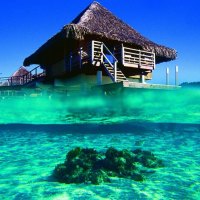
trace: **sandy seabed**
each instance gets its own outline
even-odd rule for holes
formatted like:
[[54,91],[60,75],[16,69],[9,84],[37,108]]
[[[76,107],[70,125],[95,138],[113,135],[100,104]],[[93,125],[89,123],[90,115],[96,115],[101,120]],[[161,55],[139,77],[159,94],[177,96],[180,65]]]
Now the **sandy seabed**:
[[[183,127],[179,124],[177,128],[170,124],[166,127],[156,126],[149,128],[143,129],[139,126],[129,126],[125,124],[117,125],[110,125],[108,130],[105,125],[102,129],[98,126],[91,125],[82,126],[79,131],[72,128],[63,128],[60,130],[56,126],[47,128],[32,126],[22,126],[18,125],[16,129],[8,125],[0,129],[0,199],[5,200],[32,200],[53,199],[51,200],[85,199],[89,200],[106,199],[119,200],[124,199],[180,199],[195,200],[200,199],[200,175],[199,171],[200,161],[200,125],[186,125]],[[112,178],[111,183],[106,183],[101,185],[81,184],[63,184],[55,182],[51,177],[54,167],[58,164],[63,162],[68,151],[78,146],[85,148],[94,148],[99,151],[105,151],[109,147],[114,147],[118,149],[127,149],[132,150],[139,148],[152,151],[155,155],[163,160],[165,167],[157,169],[155,173],[148,176],[146,180],[142,182],[138,182],[128,179]],[[147,127],[144,123],[141,127]]]

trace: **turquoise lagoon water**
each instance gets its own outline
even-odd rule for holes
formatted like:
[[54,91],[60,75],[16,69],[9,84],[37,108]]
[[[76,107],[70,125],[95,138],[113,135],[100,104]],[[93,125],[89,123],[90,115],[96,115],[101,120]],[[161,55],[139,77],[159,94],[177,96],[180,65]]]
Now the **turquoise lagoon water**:
[[[0,98],[0,104],[1,113],[0,121],[0,199],[16,200],[61,199],[59,200],[78,199],[167,199],[200,199],[200,95],[200,90],[194,89],[182,89],[177,91],[143,90],[132,90],[119,95],[107,96],[94,95],[88,96],[84,95],[70,96],[54,93],[34,98],[26,96]],[[163,160],[165,167],[157,169],[155,173],[151,174],[142,182],[119,178],[112,178],[112,182],[99,185],[83,184],[63,184],[55,182],[52,178],[52,171],[56,165],[63,162],[67,152],[77,146],[97,149],[99,151],[105,151],[109,147],[132,150],[139,148],[152,151],[155,155]]]

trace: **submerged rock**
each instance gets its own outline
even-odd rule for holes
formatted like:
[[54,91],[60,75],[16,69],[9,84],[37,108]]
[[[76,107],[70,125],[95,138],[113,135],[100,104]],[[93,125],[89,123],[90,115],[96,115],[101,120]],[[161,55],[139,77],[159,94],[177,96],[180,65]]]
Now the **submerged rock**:
[[152,152],[148,151],[142,151],[141,149],[137,149],[132,152],[135,154],[135,162],[139,162],[140,163],[145,167],[151,168],[155,168],[164,167],[164,165],[162,161],[162,160],[159,159],[155,157],[155,156]]
[[105,171],[101,170],[96,170],[98,171],[93,171],[95,172],[91,173],[90,180],[92,184],[94,184],[98,185],[105,182],[110,182],[110,179],[108,175]]
[[110,148],[103,154],[98,152],[94,149],[88,148],[83,149],[83,148],[78,147],[68,152],[65,162],[56,166],[54,170],[54,177],[60,182],[69,184],[70,183],[85,183],[100,184],[106,182],[110,182],[110,177],[114,177],[127,178],[132,179],[136,181],[141,181],[145,180],[145,175],[148,173],[144,173],[144,169],[140,170],[137,164],[139,163],[144,168],[152,168],[163,167],[162,161],[160,159],[156,158],[154,154],[148,151],[144,151],[137,149],[134,151],[130,151],[125,149],[120,151],[114,148]]

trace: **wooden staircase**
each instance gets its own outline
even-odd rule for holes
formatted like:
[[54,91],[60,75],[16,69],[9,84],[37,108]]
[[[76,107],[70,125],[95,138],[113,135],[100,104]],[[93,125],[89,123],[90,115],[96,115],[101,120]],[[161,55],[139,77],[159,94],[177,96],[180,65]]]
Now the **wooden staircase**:
[[103,66],[104,69],[107,74],[111,79],[113,82],[117,82],[128,81],[124,74],[123,73],[118,67],[117,65],[118,61],[108,48],[103,42],[96,41],[92,41],[92,64],[96,66]]
[[[115,73],[113,67],[108,63],[103,62],[103,63],[105,70],[110,77],[113,81],[114,83],[114,75]],[[123,74],[121,70],[118,69],[116,73],[117,80],[116,81],[116,82],[127,81],[127,79],[124,74]]]

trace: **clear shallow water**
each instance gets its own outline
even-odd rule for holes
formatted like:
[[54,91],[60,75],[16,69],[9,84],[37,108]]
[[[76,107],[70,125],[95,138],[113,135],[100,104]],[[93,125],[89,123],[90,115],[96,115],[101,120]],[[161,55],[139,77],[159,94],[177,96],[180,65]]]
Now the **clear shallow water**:
[[[115,127],[109,126],[96,126],[92,125],[84,126],[79,126],[79,131],[75,128],[71,126],[60,127],[58,126],[1,126],[0,137],[1,146],[0,163],[1,172],[0,177],[0,199],[73,199],[156,199],[199,199],[200,195],[200,176],[199,172],[200,158],[200,125],[195,125],[155,124],[153,125],[149,124],[129,125],[122,124],[117,126],[118,131],[115,134]],[[56,164],[64,162],[66,152],[77,146],[94,148],[100,151],[104,151],[111,146],[120,149],[126,148],[130,150],[140,148],[152,151],[157,157],[162,158],[166,167],[158,169],[143,182],[136,182],[131,180],[114,178],[111,183],[107,183],[99,186],[81,184],[77,185],[73,184],[67,185],[54,182],[51,177],[52,172]],[[124,126],[128,127],[126,132]]]
[[200,90],[190,89],[183,89],[178,91],[142,90],[132,90],[117,96],[105,96],[101,95],[85,96],[74,96],[68,97],[67,95],[57,94],[45,95],[35,98],[27,97],[17,97],[1,99],[0,104],[1,113],[0,120],[0,124],[14,123],[41,124],[82,124],[86,123],[95,124],[101,124],[120,123],[130,121],[137,121],[159,123],[157,122],[174,123],[189,123],[200,124]]
[[[145,92],[137,90],[132,94],[124,94],[120,97],[114,96],[86,96],[66,97],[62,95],[43,96],[38,98],[20,97],[14,97],[0,100],[1,115],[0,122],[0,199],[16,200],[25,199],[96,199],[195,199],[200,199],[200,175],[199,171],[200,161],[200,92],[197,90],[183,90],[174,92],[149,91]],[[56,165],[63,162],[67,152],[77,146],[97,149],[99,151],[104,151],[111,146],[121,150],[125,148],[132,150],[139,148],[152,151],[155,155],[163,160],[166,167],[158,169],[143,182],[137,182],[126,179],[113,178],[112,183],[108,183],[97,186],[82,184],[77,185],[73,184],[67,185],[54,182],[51,176],[53,170]]]

